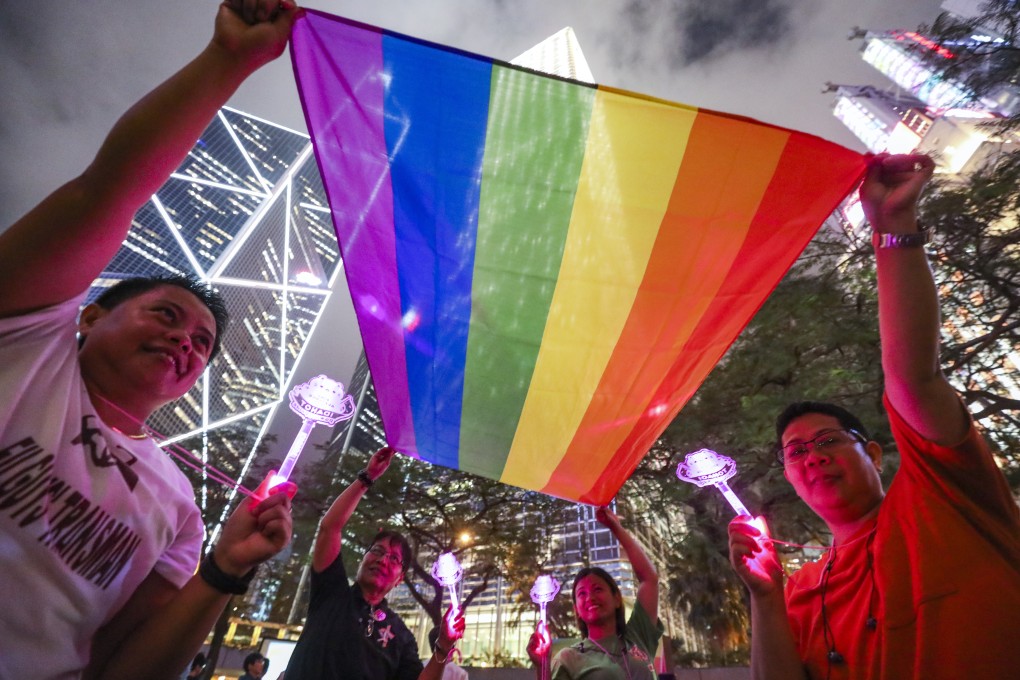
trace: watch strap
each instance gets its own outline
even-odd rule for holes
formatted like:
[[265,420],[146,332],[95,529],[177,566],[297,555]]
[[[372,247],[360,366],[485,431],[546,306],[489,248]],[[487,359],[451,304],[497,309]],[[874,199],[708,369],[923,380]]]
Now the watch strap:
[[881,248],[916,248],[923,247],[931,241],[931,231],[920,225],[917,232],[901,234],[874,232],[872,238],[873,245],[876,249]]
[[236,577],[226,573],[215,562],[211,549],[199,565],[199,577],[215,590],[225,594],[238,595],[246,593],[256,571],[254,567],[242,577]]

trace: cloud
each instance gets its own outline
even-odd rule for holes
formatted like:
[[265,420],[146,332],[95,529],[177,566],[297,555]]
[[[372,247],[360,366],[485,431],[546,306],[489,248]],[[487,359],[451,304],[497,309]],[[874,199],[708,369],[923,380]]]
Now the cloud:
[[791,6],[791,0],[756,0],[752,3],[741,0],[700,0],[693,2],[664,2],[660,0],[629,0],[621,10],[618,24],[621,28],[621,54],[630,54],[632,60],[639,60],[647,41],[640,38],[654,36],[667,46],[667,53],[670,64],[676,67],[689,66],[721,57],[729,53],[769,48],[788,39],[793,29]]

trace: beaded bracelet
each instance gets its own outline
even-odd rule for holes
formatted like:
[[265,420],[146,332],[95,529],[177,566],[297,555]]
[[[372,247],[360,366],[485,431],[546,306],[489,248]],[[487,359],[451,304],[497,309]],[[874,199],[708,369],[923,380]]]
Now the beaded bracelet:
[[225,594],[237,595],[246,593],[256,571],[254,567],[241,577],[232,576],[223,571],[215,562],[212,551],[210,551],[201,562],[199,569],[199,576],[213,589]]
[[366,489],[370,488],[374,484],[374,480],[367,474],[367,469],[363,469],[357,473],[357,479],[363,484]]

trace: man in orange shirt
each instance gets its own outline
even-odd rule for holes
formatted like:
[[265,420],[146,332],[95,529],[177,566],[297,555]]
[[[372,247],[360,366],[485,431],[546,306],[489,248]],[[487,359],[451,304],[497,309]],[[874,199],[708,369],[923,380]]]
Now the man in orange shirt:
[[835,405],[808,401],[791,405],[776,422],[784,474],[800,496],[827,524],[835,542],[823,557],[791,576],[784,590],[783,573],[775,552],[746,516],[730,524],[730,560],[752,595],[752,675],[756,678],[886,678],[900,680],[1014,677],[1020,667],[1020,648],[1013,633],[1020,625],[1020,512],[984,440],[961,401],[939,369],[939,314],[937,293],[923,247],[929,237],[916,221],[916,201],[935,168],[931,159],[924,155],[882,156],[873,159],[861,189],[864,210],[875,232],[886,409],[901,456],[901,465],[887,494],[879,478],[882,450],[855,416]]

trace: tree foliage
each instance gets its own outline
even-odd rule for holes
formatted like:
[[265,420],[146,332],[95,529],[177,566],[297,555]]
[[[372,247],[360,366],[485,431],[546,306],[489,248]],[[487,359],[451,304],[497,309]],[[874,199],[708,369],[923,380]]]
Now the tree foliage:
[[[1020,37],[1020,4],[1015,0],[988,0],[981,5],[979,13],[973,17],[965,18],[946,12],[940,15],[932,25],[919,27],[920,32],[929,35],[938,43],[951,51],[953,58],[946,58],[929,50],[921,52],[943,77],[960,83],[976,98],[992,103],[1001,99],[1006,88],[1020,88],[1020,49],[1017,42]],[[1020,108],[1013,115],[1000,121],[999,127],[1003,131],[1020,129]]]

